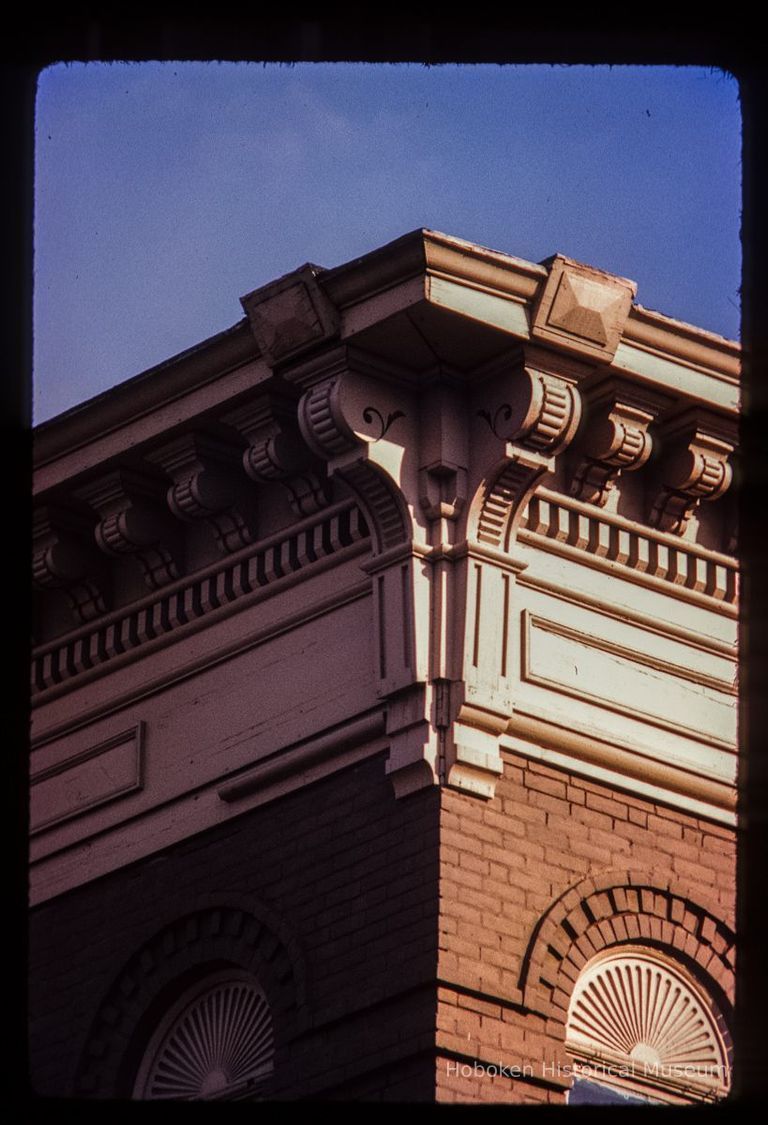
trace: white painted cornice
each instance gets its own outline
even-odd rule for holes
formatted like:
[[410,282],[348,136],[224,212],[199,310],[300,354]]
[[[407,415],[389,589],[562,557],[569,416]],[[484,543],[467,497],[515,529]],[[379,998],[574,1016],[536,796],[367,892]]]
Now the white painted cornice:
[[[440,783],[491,800],[504,767],[503,750],[540,758],[713,819],[732,819],[735,793],[737,576],[731,461],[738,443],[739,345],[633,304],[635,283],[559,255],[537,265],[429,230],[420,230],[331,271],[307,265],[242,297],[246,318],[233,328],[39,428],[37,435],[35,571],[41,624],[34,653],[35,750],[44,804],[36,856],[62,851],[55,886],[64,887],[85,838],[186,802],[193,831],[203,830],[252,802],[259,803],[368,753],[387,754],[386,769],[398,797]],[[130,771],[80,806],[60,805],[58,773],[94,788],[98,761],[119,760],[125,731],[141,729]],[[376,719],[358,733],[370,750],[313,739],[364,712]],[[204,734],[207,707],[194,694],[204,682],[215,728]],[[144,854],[138,826],[126,855]],[[91,875],[110,868],[107,845]],[[194,812],[193,783],[208,794]]]
[[[330,270],[311,267],[319,290],[340,315],[339,335],[348,340],[377,322],[425,305],[462,319],[466,330],[503,332],[512,344],[529,338],[533,311],[551,272],[545,267],[431,230],[419,229],[364,256]],[[36,492],[42,492],[118,455],[139,440],[148,441],[171,425],[194,419],[270,377],[269,369],[247,319],[42,425],[35,429]],[[623,327],[614,366],[651,385],[685,395],[729,414],[738,411],[739,344],[634,304]],[[552,262],[565,262],[608,279],[612,276],[556,255]],[[291,275],[287,275],[273,286],[290,284]],[[325,318],[322,331],[331,329],[330,318]],[[616,277],[623,286],[633,284]]]

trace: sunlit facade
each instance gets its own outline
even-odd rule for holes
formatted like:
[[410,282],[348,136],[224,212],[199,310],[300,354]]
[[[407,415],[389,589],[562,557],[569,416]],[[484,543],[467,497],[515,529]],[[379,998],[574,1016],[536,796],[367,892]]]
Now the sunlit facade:
[[31,824],[30,1032],[33,1085],[41,1095],[84,1098],[686,1103],[721,1100],[729,1088],[733,1049],[738,570],[731,460],[737,445],[739,345],[636,305],[635,283],[559,256],[537,265],[422,229],[332,271],[308,265],[242,298],[245,317],[230,329],[37,429]]

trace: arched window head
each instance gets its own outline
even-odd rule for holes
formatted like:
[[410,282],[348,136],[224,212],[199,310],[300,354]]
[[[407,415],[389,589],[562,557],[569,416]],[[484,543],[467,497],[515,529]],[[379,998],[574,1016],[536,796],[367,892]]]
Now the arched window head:
[[[584,1083],[591,1083],[615,1094],[645,1100],[680,1103],[719,1099],[727,1093],[730,1080],[730,1042],[725,1023],[714,1002],[680,966],[649,949],[625,949],[601,957],[587,965],[578,978],[571,997],[567,1022],[566,1047],[576,1064],[573,1101],[588,1100],[584,1095]],[[615,1100],[606,1094],[603,1099],[598,1090],[593,1100]]]
[[264,994],[254,979],[247,974],[233,969],[209,975],[184,992],[163,1017],[147,1047],[134,1087],[133,1097],[139,1099],[217,1099],[228,1100],[259,1097],[274,1070],[274,1040],[271,1014]]

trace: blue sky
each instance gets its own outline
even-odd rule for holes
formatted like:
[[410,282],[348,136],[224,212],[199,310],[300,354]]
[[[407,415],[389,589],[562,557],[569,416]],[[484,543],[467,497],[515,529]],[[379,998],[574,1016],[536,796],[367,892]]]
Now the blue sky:
[[238,297],[309,260],[330,268],[418,227],[429,227],[537,262],[557,251],[637,281],[639,303],[735,339],[739,333],[741,151],[738,85],[731,75],[698,67],[666,67],[199,63],[57,64],[40,75],[36,112],[34,371],[35,422],[45,420],[233,324],[242,316]]

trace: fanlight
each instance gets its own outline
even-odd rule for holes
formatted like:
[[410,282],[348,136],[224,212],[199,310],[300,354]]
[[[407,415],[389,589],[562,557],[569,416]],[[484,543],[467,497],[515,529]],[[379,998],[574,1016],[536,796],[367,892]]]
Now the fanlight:
[[727,1092],[730,1068],[722,1021],[715,1008],[681,971],[670,963],[640,951],[612,955],[588,966],[576,983],[570,1002],[566,1045],[573,1057],[597,1066],[609,1080],[618,1074],[638,1079],[641,1085],[688,1091],[693,1096],[718,1096]]
[[236,1099],[258,1095],[274,1068],[274,1041],[271,1015],[266,999],[256,983],[245,974],[225,972],[208,977],[186,993],[167,1014],[149,1044],[134,1087],[134,1097],[142,1099]]

